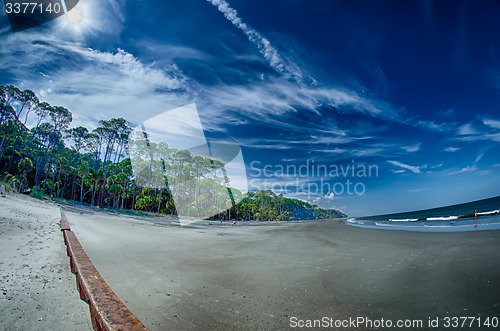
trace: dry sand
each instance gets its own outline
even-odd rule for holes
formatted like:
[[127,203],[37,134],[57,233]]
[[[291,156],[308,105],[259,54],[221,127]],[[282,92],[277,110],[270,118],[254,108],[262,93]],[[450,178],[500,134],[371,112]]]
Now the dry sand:
[[60,216],[59,207],[53,204],[43,202],[26,196],[10,194],[6,197],[0,197],[0,330],[92,330],[88,305],[80,300],[76,287],[75,276],[71,273],[63,239],[59,226]]
[[500,231],[481,231],[457,233],[424,233],[354,228],[337,222],[311,222],[256,226],[200,226],[193,228],[156,224],[132,217],[96,211],[81,207],[63,207],[73,230],[104,279],[133,313],[151,330],[226,329],[270,330],[289,329],[290,317],[317,319],[327,316],[336,319],[364,316],[374,319],[423,319],[466,316],[500,316]]

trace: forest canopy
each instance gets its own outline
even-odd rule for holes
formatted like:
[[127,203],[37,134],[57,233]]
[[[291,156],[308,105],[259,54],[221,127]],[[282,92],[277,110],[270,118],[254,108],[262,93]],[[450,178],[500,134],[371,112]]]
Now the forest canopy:
[[[346,216],[339,211],[323,209],[303,201],[282,196],[268,190],[243,193],[236,189],[228,187],[224,164],[216,160],[191,154],[188,150],[180,150],[169,147],[167,143],[151,143],[141,146],[139,140],[130,139],[131,125],[123,117],[98,121],[99,126],[93,130],[80,126],[69,128],[73,118],[69,110],[61,106],[53,106],[39,99],[33,91],[9,85],[0,87],[0,173],[4,179],[10,181],[16,190],[24,193],[28,192],[103,208],[133,209],[163,214],[177,215],[204,216],[208,213],[215,219],[275,220],[324,219]],[[146,162],[150,153],[160,155],[161,162],[150,163],[133,171],[132,163],[139,164]],[[134,148],[130,148],[130,140],[134,143]]]

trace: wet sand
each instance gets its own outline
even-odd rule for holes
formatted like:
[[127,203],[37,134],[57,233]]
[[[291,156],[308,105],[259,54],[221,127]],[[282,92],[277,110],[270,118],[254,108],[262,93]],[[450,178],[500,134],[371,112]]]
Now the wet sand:
[[366,317],[373,319],[420,319],[427,323],[428,319],[442,318],[466,316],[500,317],[500,231],[481,231],[457,233],[424,233],[354,228],[334,222],[311,222],[254,226],[209,226],[185,227],[157,224],[130,216],[116,215],[84,208],[63,207],[71,226],[90,258],[109,285],[133,313],[151,330],[221,329],[277,330],[290,328],[290,318],[319,319],[326,316],[335,319]]
[[60,211],[58,206],[20,195],[10,193],[6,198],[0,197],[0,330],[92,330],[88,305],[79,299],[79,295],[76,289],[75,276],[71,273],[63,239],[59,226],[60,216]]

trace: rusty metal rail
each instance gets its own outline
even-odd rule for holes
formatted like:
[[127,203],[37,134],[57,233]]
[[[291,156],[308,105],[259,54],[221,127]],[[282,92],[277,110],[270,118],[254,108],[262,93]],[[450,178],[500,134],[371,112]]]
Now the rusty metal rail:
[[61,231],[67,230],[71,230],[67,219],[65,215],[61,212],[61,221],[60,225],[61,227]]
[[61,229],[67,249],[67,253],[70,258],[71,271],[76,275],[76,280],[77,286],[81,299],[89,304],[91,318],[94,330],[103,330],[115,331],[122,330],[148,330],[126,307],[106,283],[88,257],[84,251],[76,236],[71,230],[69,224],[65,215],[61,211]]

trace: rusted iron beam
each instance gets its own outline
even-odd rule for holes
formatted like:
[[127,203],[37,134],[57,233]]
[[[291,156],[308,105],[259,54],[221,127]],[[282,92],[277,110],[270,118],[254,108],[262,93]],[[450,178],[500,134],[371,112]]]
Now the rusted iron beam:
[[61,231],[70,230],[71,230],[69,224],[65,215],[61,212],[61,222],[60,220]]
[[[70,258],[71,271],[76,274],[77,287],[80,294],[80,298],[89,304],[91,318],[94,330],[103,330],[115,331],[122,330],[148,330],[130,311],[116,295],[107,284],[101,276],[84,251],[75,234],[70,229],[62,230],[64,235],[67,251]],[[61,219],[61,227],[64,225]]]

